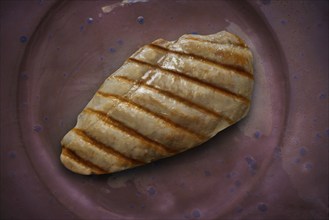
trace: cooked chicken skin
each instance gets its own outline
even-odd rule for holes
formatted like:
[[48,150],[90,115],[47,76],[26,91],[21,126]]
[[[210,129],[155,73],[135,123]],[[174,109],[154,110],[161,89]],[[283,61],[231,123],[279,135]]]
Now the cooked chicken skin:
[[78,117],[76,126],[66,134],[61,142],[62,146],[62,152],[60,158],[65,167],[74,172],[85,175],[94,174],[104,174],[116,172],[149,163],[156,160],[174,155],[199,145],[208,140],[220,131],[242,119],[248,113],[253,86],[253,55],[247,46],[238,36],[223,31],[215,34],[205,36],[185,34],[176,41],[168,41],[159,39],[141,48],[130,57],[126,61],[118,70],[108,77]]

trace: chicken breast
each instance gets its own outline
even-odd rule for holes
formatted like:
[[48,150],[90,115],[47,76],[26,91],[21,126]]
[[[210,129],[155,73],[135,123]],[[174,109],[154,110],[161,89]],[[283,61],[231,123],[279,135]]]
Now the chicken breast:
[[237,36],[223,31],[216,34],[204,36],[187,34],[174,41],[159,39],[141,48],[130,57],[118,70],[108,77],[78,117],[76,126],[66,134],[61,142],[62,146],[62,152],[60,158],[65,167],[74,172],[85,175],[94,174],[107,174],[131,168],[174,155],[199,145],[209,139],[222,130],[242,119],[248,113],[253,86],[253,60],[252,53],[244,42]]

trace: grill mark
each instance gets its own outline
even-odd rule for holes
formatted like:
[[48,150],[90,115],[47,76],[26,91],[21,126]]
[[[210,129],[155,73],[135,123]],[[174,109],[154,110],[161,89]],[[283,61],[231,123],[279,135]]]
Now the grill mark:
[[73,131],[85,141],[89,143],[95,147],[107,153],[108,154],[113,155],[122,161],[124,161],[126,164],[127,162],[131,165],[139,165],[144,164],[144,162],[131,158],[125,155],[114,149],[110,146],[104,144],[95,139],[89,135],[84,131],[80,129],[76,128],[73,129]]
[[178,76],[186,80],[191,81],[199,85],[206,86],[204,87],[210,88],[218,92],[234,99],[238,99],[239,100],[245,104],[248,105],[250,101],[245,97],[238,94],[232,92],[226,89],[218,87],[206,82],[200,80],[200,79],[192,77],[180,72],[163,68],[157,65],[155,65],[133,58],[128,58],[129,61],[137,63],[141,65],[149,66],[150,68],[154,68],[160,70],[165,73],[169,73],[173,75]]
[[[172,154],[177,152],[178,151],[169,148],[160,143],[145,136],[133,129],[128,127],[121,122],[111,117],[107,114],[101,111],[89,108],[87,108],[83,110],[85,111],[83,112],[94,114],[98,117],[104,122],[110,125],[115,127],[129,135],[134,137],[144,142],[151,144],[151,147],[162,156],[168,156],[168,154]],[[113,95],[105,93],[98,91],[97,94],[99,94],[105,97],[118,97],[115,95]]]
[[84,159],[77,155],[76,153],[65,146],[63,144],[62,149],[62,154],[66,156],[71,160],[75,161],[75,162],[80,164],[91,169],[93,173],[98,174],[103,174],[108,173],[107,171],[100,167],[96,165],[91,162]]
[[246,44],[240,42],[238,43],[220,43],[213,41],[199,38],[191,37],[187,37],[183,39],[185,39],[195,41],[209,43],[217,44],[222,45],[231,45],[237,47],[239,47],[245,49],[249,48],[245,45]]
[[[113,97],[120,100],[121,101],[138,108],[139,109],[161,120],[168,124],[169,126],[174,128],[177,129],[183,130],[188,133],[200,140],[204,140],[208,138],[208,137],[205,136],[197,133],[189,129],[178,124],[163,116],[144,107],[134,102],[123,97],[107,93],[101,92],[97,92],[101,95],[105,97]],[[123,79],[126,81],[133,82],[133,80],[127,80],[127,78],[119,76],[116,76],[116,78]],[[141,85],[144,83],[142,82],[136,82]]]
[[[222,119],[229,123],[229,124],[233,124],[233,121],[229,118],[214,111],[208,109],[203,106],[192,102],[188,100],[167,91],[162,90],[153,86],[149,85],[144,82],[140,82],[141,85],[156,92],[160,93],[175,100],[188,106],[191,108],[197,109],[199,111],[205,114],[214,116],[215,117],[218,119]],[[117,78],[130,82],[136,82],[124,76],[114,76]]]
[[254,78],[252,74],[246,71],[242,68],[240,67],[227,64],[220,63],[216,61],[210,60],[198,55],[192,54],[187,53],[179,51],[174,51],[166,48],[159,45],[153,44],[152,44],[147,45],[147,46],[156,50],[160,50],[165,52],[167,53],[171,53],[182,56],[188,57],[192,57],[192,58],[208,64],[209,65],[218,66],[234,72],[242,76],[252,79]]

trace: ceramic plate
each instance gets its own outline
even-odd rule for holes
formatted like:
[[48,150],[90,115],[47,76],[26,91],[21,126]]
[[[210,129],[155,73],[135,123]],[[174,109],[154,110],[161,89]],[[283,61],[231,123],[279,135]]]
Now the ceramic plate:
[[[50,195],[75,217],[87,219],[200,219],[245,218],[251,213],[258,213],[258,218],[265,218],[272,204],[261,195],[253,197],[256,202],[254,209],[246,209],[245,201],[265,181],[269,181],[269,168],[273,161],[281,160],[281,148],[285,140],[291,107],[291,78],[283,48],[272,28],[255,7],[248,2],[232,1],[158,1],[137,0],[120,2],[110,1],[69,1],[55,3],[42,19],[31,37],[19,67],[17,105],[18,120],[23,146],[36,174]],[[159,38],[174,40],[186,33],[199,34],[212,34],[224,30],[236,34],[246,41],[254,56],[254,69],[255,83],[250,112],[246,118],[221,132],[207,142],[187,152],[137,168],[109,175],[85,176],[74,174],[63,167],[59,159],[61,149],[60,140],[75,124],[77,116],[88,102],[104,80],[123,64],[126,59],[140,47]],[[314,165],[310,161],[303,169],[312,169]],[[305,147],[301,154],[307,154],[309,148]]]

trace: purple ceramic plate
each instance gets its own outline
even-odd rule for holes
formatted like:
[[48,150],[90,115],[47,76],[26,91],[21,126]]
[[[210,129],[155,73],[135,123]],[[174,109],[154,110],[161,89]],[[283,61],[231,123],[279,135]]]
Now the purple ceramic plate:
[[[328,44],[328,2],[298,2],[244,1],[168,1],[126,0],[121,2],[115,1],[87,1],[31,2],[20,5],[7,2],[2,4],[3,25],[14,28],[9,35],[1,28],[1,216],[7,218],[147,219],[324,219],[328,217]],[[63,167],[59,160],[61,139],[74,125],[78,115],[105,79],[123,64],[128,57],[141,46],[159,38],[174,40],[186,33],[210,34],[225,30],[238,35],[245,40],[253,52],[255,83],[251,109],[247,117],[233,126],[226,129],[204,144],[174,157],[161,160],[145,166],[114,174],[97,176],[83,176],[72,173]],[[12,11],[21,12],[24,8],[31,9],[35,14],[24,12],[29,17],[25,28],[22,14],[14,26]],[[9,46],[15,44],[13,53]],[[20,208],[21,212],[17,212],[14,207]],[[13,42],[6,47],[6,41]]]

